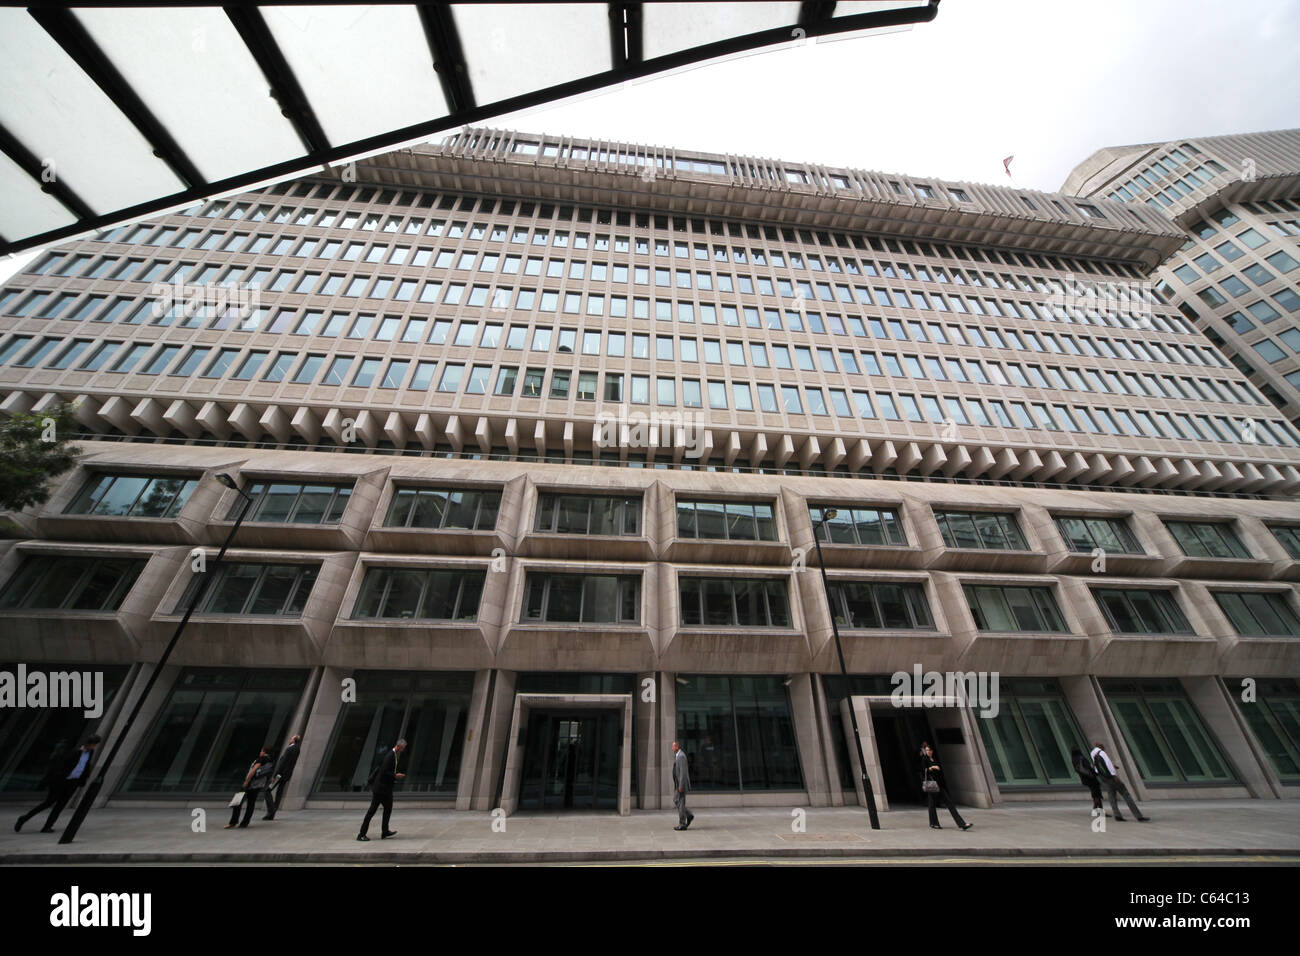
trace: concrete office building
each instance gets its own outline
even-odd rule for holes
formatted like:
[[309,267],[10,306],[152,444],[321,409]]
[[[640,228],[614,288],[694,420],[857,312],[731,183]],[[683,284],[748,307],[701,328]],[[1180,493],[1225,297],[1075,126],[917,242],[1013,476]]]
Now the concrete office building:
[[[111,735],[157,658],[242,503],[215,475],[231,474],[254,500],[233,547],[146,705],[104,793],[109,801],[213,803],[227,796],[261,744],[305,733],[288,806],[359,805],[376,750],[403,734],[411,744],[401,800],[442,808],[668,808],[671,740],[685,744],[700,805],[834,805],[857,800],[844,728],[849,698],[859,710],[876,791],[890,808],[917,800],[914,755],[922,737],[938,743],[957,799],[980,806],[1034,798],[1082,799],[1067,753],[1093,738],[1110,742],[1140,798],[1295,794],[1300,778],[1300,434],[1183,316],[1142,284],[1185,240],[1181,230],[1144,205],[744,157],[471,129],[439,144],[392,152],[341,171],[222,200],[52,250],[0,289],[0,409],[39,412],[75,400],[85,456],[45,506],[9,517],[16,536],[0,543],[0,660],[49,670],[102,669],[114,694],[98,726]],[[62,710],[0,714],[0,788],[30,791],[53,739],[81,734],[90,722]],[[892,706],[892,673],[999,672],[997,709],[916,693]],[[851,683],[840,678],[831,616],[840,624]],[[818,574],[814,533],[821,534],[830,589]]]
[[1067,179],[1062,192],[1081,197],[1103,196],[1122,201],[1141,202],[1167,215],[1186,235],[1186,242],[1160,263],[1152,276],[1163,296],[1209,337],[1294,424],[1300,423],[1300,129],[1247,134],[1202,138],[1101,149],[1075,168]]

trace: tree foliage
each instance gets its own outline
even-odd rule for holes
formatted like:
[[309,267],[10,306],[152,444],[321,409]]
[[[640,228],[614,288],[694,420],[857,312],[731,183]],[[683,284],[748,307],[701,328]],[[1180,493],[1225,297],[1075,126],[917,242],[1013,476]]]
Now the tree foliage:
[[76,427],[70,406],[64,404],[43,413],[19,413],[0,421],[0,511],[9,510],[15,511],[47,501],[52,491],[48,484],[49,480],[65,473],[76,464],[81,449],[66,443]]

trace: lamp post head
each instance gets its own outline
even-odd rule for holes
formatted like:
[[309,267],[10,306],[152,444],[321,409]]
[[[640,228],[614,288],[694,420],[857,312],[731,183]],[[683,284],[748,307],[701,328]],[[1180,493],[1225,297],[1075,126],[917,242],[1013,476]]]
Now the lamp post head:
[[232,477],[227,473],[218,473],[215,477],[218,482],[224,486],[233,490],[238,490],[238,486]]
[[822,521],[818,524],[834,519],[838,513],[836,509],[832,508],[824,511]]

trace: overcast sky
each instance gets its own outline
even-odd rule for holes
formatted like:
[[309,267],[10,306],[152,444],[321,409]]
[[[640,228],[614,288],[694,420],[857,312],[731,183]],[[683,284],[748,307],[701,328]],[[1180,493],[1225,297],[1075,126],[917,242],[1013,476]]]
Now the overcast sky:
[[[1102,146],[1300,126],[1300,0],[943,0],[936,20],[909,30],[764,52],[633,84],[583,99],[497,118],[492,126],[765,157],[1057,191],[1072,167]],[[31,258],[0,262],[0,279]],[[1004,176],[1001,159],[1013,154],[1013,181]]]
[[942,0],[937,19],[909,30],[772,51],[698,68],[579,101],[502,117],[493,126],[768,157],[970,181],[1008,184],[1001,160],[1010,154],[1015,184],[1055,192],[1074,166],[1101,146],[1300,126],[1300,0]]

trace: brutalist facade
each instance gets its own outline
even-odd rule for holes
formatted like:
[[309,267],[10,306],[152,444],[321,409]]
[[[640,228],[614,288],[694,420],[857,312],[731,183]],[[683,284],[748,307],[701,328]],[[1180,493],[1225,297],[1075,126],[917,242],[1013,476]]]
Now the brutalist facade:
[[[0,660],[38,670],[102,670],[111,699],[97,723],[65,710],[5,713],[0,784],[11,796],[33,788],[54,738],[116,729],[200,582],[214,578],[104,791],[109,801],[213,803],[228,796],[260,745],[305,734],[289,806],[359,802],[376,752],[401,734],[411,743],[403,801],[469,809],[651,809],[669,806],[670,741],[683,742],[702,805],[833,805],[857,800],[844,730],[849,698],[859,710],[876,790],[888,807],[917,799],[912,757],[922,737],[939,743],[957,799],[974,804],[1080,796],[1068,749],[1096,738],[1111,742],[1140,797],[1294,795],[1299,780],[1300,434],[1145,278],[1186,239],[1164,215],[1141,205],[795,163],[473,129],[442,144],[398,151],[325,175],[227,199],[54,249],[0,289],[0,409],[37,412],[75,401],[84,457],[45,506],[14,515],[0,553]],[[899,689],[893,675],[972,674],[977,699]],[[230,474],[254,500],[223,568],[210,565],[243,500],[215,475]],[[839,677],[832,618],[839,624],[851,680]],[[820,534],[830,587],[822,587],[813,534]]]

